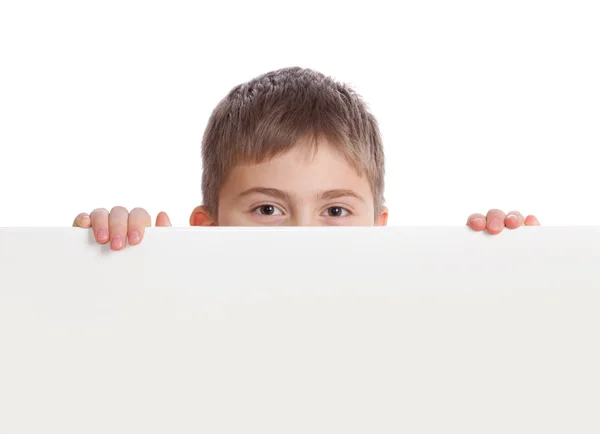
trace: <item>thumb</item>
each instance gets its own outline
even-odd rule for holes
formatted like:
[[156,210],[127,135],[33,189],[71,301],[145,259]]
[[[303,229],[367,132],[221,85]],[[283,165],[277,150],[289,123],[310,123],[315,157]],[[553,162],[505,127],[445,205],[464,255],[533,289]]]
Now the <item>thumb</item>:
[[157,216],[156,221],[156,227],[168,227],[172,226],[169,218],[167,214],[166,213],[161,211]]

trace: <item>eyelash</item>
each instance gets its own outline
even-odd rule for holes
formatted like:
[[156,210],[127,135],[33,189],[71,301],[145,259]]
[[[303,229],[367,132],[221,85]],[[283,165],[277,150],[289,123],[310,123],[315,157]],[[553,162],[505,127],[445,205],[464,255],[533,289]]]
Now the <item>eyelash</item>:
[[[271,204],[262,204],[252,208],[251,212],[259,215],[263,217],[271,217],[277,215],[282,215],[285,213],[278,206]],[[348,217],[348,216],[352,215],[352,212],[346,208],[341,206],[337,206],[333,205],[326,208],[325,213],[334,208],[338,208],[346,212],[346,215],[336,216],[327,215],[326,217],[337,219],[342,218]],[[268,215],[270,214],[263,214],[259,212],[262,207],[273,207],[274,209],[279,210],[280,214]]]
[[262,204],[255,207],[251,210],[251,212],[256,213],[262,217],[271,217],[274,215],[263,214],[259,212],[258,212],[261,208],[266,207],[272,207],[280,212],[282,216],[284,214],[282,210],[278,206],[271,204]]
[[335,206],[330,206],[324,211],[326,212],[334,208],[338,208],[346,212],[346,215],[336,216],[327,215],[327,217],[336,219],[343,218],[350,216],[352,213],[346,208],[341,206],[337,206],[333,205]]

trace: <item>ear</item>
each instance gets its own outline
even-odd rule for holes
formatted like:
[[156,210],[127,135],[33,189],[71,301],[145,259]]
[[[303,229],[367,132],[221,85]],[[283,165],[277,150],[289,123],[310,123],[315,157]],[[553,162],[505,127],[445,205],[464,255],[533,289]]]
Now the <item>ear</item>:
[[387,226],[388,214],[389,212],[387,207],[383,206],[382,206],[380,214],[376,219],[375,224],[375,226]]
[[190,226],[216,226],[216,223],[210,215],[206,207],[204,206],[197,206],[192,212],[190,218]]

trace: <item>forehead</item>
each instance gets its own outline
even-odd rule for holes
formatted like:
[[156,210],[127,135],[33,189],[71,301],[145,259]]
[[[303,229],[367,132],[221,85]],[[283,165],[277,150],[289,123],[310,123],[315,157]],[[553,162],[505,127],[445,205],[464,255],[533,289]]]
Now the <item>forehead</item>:
[[324,140],[320,140],[315,146],[301,145],[295,146],[287,152],[258,163],[245,163],[237,165],[230,173],[223,187],[223,191],[239,190],[256,187],[264,187],[275,188],[299,193],[303,192],[308,193],[331,189],[354,189],[367,196],[370,188],[367,178],[358,171],[355,167],[337,147]]

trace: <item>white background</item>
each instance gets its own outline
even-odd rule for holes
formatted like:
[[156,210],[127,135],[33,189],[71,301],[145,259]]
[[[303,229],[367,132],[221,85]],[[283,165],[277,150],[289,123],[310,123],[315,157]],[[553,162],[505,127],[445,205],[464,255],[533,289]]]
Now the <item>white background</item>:
[[175,225],[186,226],[191,209],[200,202],[200,144],[203,131],[213,106],[235,85],[275,68],[296,65],[313,68],[353,85],[368,103],[381,125],[387,156],[387,201],[392,225],[464,225],[468,214],[495,207],[536,214],[544,225],[598,225],[600,172],[595,157],[600,140],[600,13],[597,1],[477,1],[333,2],[315,1],[279,2],[74,1],[0,2],[0,226],[69,226],[78,212],[117,205],[146,207],[153,215],[166,209]]

